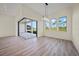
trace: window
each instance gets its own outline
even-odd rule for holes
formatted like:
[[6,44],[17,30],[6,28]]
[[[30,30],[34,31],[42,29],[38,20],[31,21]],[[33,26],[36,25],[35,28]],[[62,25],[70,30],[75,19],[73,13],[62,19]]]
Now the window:
[[59,18],[59,22],[58,27],[59,25],[58,29],[59,27],[59,31],[67,31],[67,16],[64,16]]
[[50,25],[49,21],[44,20],[45,31],[50,29]]
[[57,29],[57,22],[56,18],[52,18],[54,19],[51,19],[51,30],[56,31]]
[[66,32],[67,30],[67,16],[63,16],[61,17],[57,20],[56,18],[53,18],[49,20],[44,20],[44,29],[45,31],[50,30],[55,31],[59,30],[57,31],[62,31]]

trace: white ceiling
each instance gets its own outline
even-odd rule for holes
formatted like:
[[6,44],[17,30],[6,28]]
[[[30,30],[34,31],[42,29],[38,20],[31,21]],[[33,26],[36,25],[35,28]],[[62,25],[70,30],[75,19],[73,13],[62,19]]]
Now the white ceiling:
[[0,3],[0,14],[8,15],[13,16],[15,16],[18,10],[17,8],[18,4],[13,4],[9,3],[11,4],[5,3]]
[[[0,2],[0,13],[4,13],[9,15],[16,16],[17,13],[19,9],[18,8],[19,5],[24,5],[25,8],[29,7],[30,8],[42,16],[44,16],[45,10],[44,4],[45,5],[44,3],[33,3],[19,4],[11,4],[13,3],[7,4],[8,3],[4,4],[6,3],[2,4]],[[75,4],[67,3],[48,3],[48,15],[50,15],[55,12],[59,10],[63,10],[61,9],[68,7],[73,7],[71,6]],[[20,8],[22,8],[21,6]]]
[[[67,7],[71,7],[75,4],[69,3],[48,3],[48,5],[47,9],[48,7],[47,12],[48,10],[47,14],[50,15],[53,13],[54,13],[59,10],[63,10],[62,9]],[[41,16],[45,15],[45,4],[43,3],[37,3],[35,4],[31,3],[29,4],[25,4],[37,12],[41,15],[43,15]]]

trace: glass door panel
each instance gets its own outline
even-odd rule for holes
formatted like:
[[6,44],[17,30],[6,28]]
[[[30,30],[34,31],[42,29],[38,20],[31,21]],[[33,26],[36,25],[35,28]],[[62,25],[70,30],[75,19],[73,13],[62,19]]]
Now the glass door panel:
[[36,36],[37,32],[37,29],[36,26],[37,28],[36,21],[32,21],[32,31],[35,36]]

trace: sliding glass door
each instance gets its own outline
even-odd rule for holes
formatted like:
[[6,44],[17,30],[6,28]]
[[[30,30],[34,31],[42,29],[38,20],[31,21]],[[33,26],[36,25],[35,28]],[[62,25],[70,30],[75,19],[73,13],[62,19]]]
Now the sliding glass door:
[[33,34],[37,34],[37,27],[36,29],[37,26],[36,21],[32,21],[32,30]]

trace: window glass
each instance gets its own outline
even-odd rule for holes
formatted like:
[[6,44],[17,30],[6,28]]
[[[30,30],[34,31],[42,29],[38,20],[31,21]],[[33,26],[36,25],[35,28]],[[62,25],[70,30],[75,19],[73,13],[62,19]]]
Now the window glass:
[[57,29],[57,22],[56,18],[52,18],[54,19],[51,19],[51,30],[55,31],[54,30],[56,31]]
[[59,31],[67,31],[67,16],[64,16],[59,18],[59,22],[58,27],[59,25]]
[[49,21],[44,20],[44,22],[45,30],[49,30],[50,29],[50,25]]

